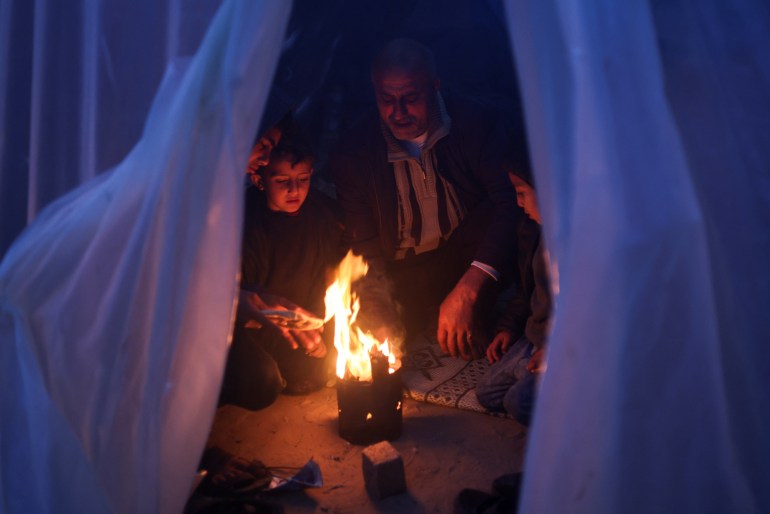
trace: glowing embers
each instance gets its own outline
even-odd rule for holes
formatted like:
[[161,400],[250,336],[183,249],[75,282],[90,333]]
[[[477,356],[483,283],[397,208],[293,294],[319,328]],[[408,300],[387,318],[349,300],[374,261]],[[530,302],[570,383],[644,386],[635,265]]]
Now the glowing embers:
[[360,303],[352,289],[352,284],[366,274],[368,267],[364,259],[349,252],[339,265],[334,283],[326,290],[326,322],[334,317],[334,344],[338,353],[336,371],[338,378],[337,390],[340,436],[355,444],[369,444],[382,440],[392,440],[400,436],[402,424],[402,390],[399,369],[400,363],[389,341],[379,341],[371,334],[362,330],[356,324]]

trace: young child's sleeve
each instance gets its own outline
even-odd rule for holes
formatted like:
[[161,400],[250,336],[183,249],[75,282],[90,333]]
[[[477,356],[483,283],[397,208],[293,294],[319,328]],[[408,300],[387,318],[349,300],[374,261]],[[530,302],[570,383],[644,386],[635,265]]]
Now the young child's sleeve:
[[528,319],[532,315],[531,302],[534,290],[533,261],[540,236],[539,226],[533,222],[526,220],[520,223],[517,229],[518,246],[519,254],[517,255],[519,276],[517,282],[512,286],[511,295],[496,327],[497,332],[504,331],[510,332],[515,340],[524,334]]
[[551,290],[551,280],[548,260],[542,242],[538,246],[533,259],[533,279],[534,287],[530,304],[531,314],[526,324],[525,331],[528,339],[538,348],[544,348],[550,333],[553,314],[553,296]]
[[527,320],[531,313],[529,301],[520,283],[513,286],[512,295],[508,301],[504,310],[496,325],[496,332],[506,331],[512,334],[513,340],[519,339],[524,333]]

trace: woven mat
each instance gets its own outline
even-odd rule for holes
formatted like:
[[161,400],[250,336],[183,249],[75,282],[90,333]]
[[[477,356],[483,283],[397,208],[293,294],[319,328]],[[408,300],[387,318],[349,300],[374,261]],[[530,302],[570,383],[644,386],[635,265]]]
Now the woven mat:
[[488,411],[478,403],[474,390],[479,380],[490,366],[485,358],[475,360],[468,362],[461,359],[457,359],[443,353],[438,343],[421,336],[409,345],[408,353],[402,360],[402,378],[405,396],[414,400],[449,407],[480,412],[504,417],[506,415]]

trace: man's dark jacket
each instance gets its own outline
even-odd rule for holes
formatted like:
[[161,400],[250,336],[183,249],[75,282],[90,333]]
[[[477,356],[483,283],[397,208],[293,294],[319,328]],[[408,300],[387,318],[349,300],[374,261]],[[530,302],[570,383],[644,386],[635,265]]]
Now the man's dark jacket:
[[[523,214],[517,204],[515,191],[502,167],[502,157],[507,148],[506,134],[494,113],[472,100],[454,96],[445,98],[447,111],[451,119],[451,132],[434,145],[438,163],[437,171],[453,185],[467,212],[484,205],[494,208],[490,223],[476,253],[475,260],[485,263],[506,274],[515,269],[517,240],[516,227]],[[386,145],[379,116],[375,110],[343,136],[342,143],[332,157],[330,165],[337,191],[337,197],[346,217],[346,241],[357,254],[361,254],[374,266],[378,267],[385,261],[393,259],[398,243],[398,201],[397,188],[391,165],[387,159]]]

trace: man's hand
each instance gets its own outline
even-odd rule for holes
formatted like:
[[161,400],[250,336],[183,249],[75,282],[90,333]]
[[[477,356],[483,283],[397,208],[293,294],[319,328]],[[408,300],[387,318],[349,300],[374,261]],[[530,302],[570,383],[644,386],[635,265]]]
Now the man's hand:
[[279,331],[288,344],[294,349],[303,348],[307,354],[313,357],[320,358],[326,356],[327,350],[321,336],[321,330],[300,331],[287,329],[274,324],[263,315],[261,311],[267,309],[292,311],[312,317],[316,316],[287,299],[280,296],[264,292],[259,293],[241,289],[239,296],[238,316],[246,320],[245,327],[250,328],[261,328],[270,327]]
[[472,265],[466,272],[454,288],[441,304],[439,314],[437,339],[443,351],[454,357],[461,357],[465,360],[470,360],[476,356],[473,340],[474,326],[474,308],[482,287],[486,282],[492,280],[487,274]]
[[513,341],[513,336],[508,330],[501,330],[495,337],[487,349],[486,356],[489,362],[493,364],[501,359],[503,354],[507,352]]

